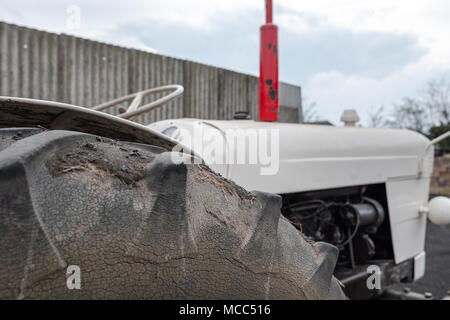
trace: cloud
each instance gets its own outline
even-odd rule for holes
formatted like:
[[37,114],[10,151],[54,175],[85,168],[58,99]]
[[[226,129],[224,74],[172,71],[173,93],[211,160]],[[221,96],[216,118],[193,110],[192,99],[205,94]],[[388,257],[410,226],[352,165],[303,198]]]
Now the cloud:
[[[291,82],[305,82],[316,74],[333,71],[345,74],[381,78],[393,73],[409,64],[419,61],[428,51],[418,43],[416,38],[407,34],[395,34],[383,32],[353,32],[343,29],[331,29],[314,26],[312,32],[304,33],[285,27],[280,24],[280,60],[282,77]],[[132,35],[133,39],[157,50],[162,53],[195,60],[206,63],[257,74],[259,63],[259,32],[260,20],[257,12],[250,10],[233,15],[218,15],[214,17],[215,24],[210,28],[199,28],[189,25],[180,26],[177,22],[154,20],[148,20],[144,22],[134,22],[119,26],[109,32],[112,37],[124,37]]]
[[311,33],[299,33],[281,29],[280,39],[281,63],[286,71],[293,71],[287,64],[299,65],[299,70],[294,74],[289,74],[289,79],[295,77],[303,82],[318,73],[329,72],[333,71],[345,74],[381,78],[393,73],[409,64],[417,62],[429,51],[418,43],[418,39],[411,35],[369,31],[363,32],[354,32],[344,29],[332,29],[319,27],[314,29]]
[[[388,106],[406,95],[415,96],[428,80],[450,70],[450,43],[447,39],[450,25],[448,0],[411,1],[393,0],[362,1],[358,0],[318,0],[312,1],[276,0],[275,21],[280,26],[280,79],[304,86],[303,93],[317,103],[317,109],[321,115],[337,123],[343,108],[356,108],[364,120],[369,109],[382,104]],[[144,50],[155,50],[161,53],[254,74],[258,74],[259,62],[259,27],[264,21],[263,0],[186,0],[149,1],[131,0],[127,1],[49,0],[30,1],[17,0],[1,3],[0,20],[57,32],[63,32]],[[81,8],[82,24],[80,30],[68,30],[66,8],[74,3]]]
[[450,71],[449,69],[430,67],[426,56],[417,63],[409,65],[404,68],[393,73],[386,77],[379,79],[357,75],[348,75],[333,71],[331,72],[319,73],[310,78],[304,85],[303,90],[308,93],[308,97],[317,102],[317,110],[320,115],[330,120],[336,124],[339,124],[339,119],[344,109],[356,109],[364,123],[367,123],[367,119],[368,113],[378,106],[384,105],[388,114],[392,111],[392,104],[399,101],[402,97],[408,96],[413,97],[419,94],[429,80],[435,78],[439,78],[445,73]]
[[160,53],[181,58],[188,59],[208,64],[253,74],[258,74],[259,62],[259,30],[260,22],[257,15],[246,12],[229,15],[215,15],[214,20],[214,25],[208,28],[199,28],[194,25],[187,24],[181,25],[177,22],[148,19],[143,22],[134,22],[120,25],[109,32],[113,37],[131,35],[139,42],[143,43],[155,49]]
[[[355,108],[360,110],[360,116],[364,119],[372,106],[390,103],[401,98],[402,94],[409,95],[414,94],[420,85],[426,81],[422,70],[405,71],[415,64],[427,65],[425,58],[429,53],[413,35],[367,31],[354,32],[341,28],[329,28],[318,23],[314,16],[298,16],[304,21],[308,21],[307,32],[286,27],[284,23],[280,23],[280,74],[282,80],[303,85],[305,95],[318,103],[317,109],[323,116],[338,124],[340,115],[345,108]],[[176,22],[151,20],[120,25],[109,33],[115,37],[133,36],[137,41],[155,49],[161,53],[258,75],[259,61],[259,16],[256,11],[248,10],[234,15],[218,15],[214,17],[215,24],[210,28],[198,28],[192,25],[181,26]],[[413,72],[421,72],[420,78]]]

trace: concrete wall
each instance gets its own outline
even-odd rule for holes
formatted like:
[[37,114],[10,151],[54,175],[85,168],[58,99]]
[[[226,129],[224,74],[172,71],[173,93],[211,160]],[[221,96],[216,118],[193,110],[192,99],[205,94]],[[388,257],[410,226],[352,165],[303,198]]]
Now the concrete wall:
[[280,103],[279,118],[280,122],[297,123],[302,123],[303,119],[301,91],[300,87],[284,83],[280,83]]
[[[235,111],[248,110],[254,119],[258,119],[258,78],[253,76],[193,62],[107,44],[67,35],[50,33],[0,22],[0,95],[25,97],[63,102],[86,107],[91,107],[115,98],[149,88],[169,84],[182,84],[186,90],[182,97],[140,118],[139,121],[145,123],[169,118],[194,117],[209,119],[231,119]],[[280,90],[280,118],[293,123],[301,116],[301,94],[300,87],[282,83]],[[114,113],[118,112],[116,108],[107,112]]]

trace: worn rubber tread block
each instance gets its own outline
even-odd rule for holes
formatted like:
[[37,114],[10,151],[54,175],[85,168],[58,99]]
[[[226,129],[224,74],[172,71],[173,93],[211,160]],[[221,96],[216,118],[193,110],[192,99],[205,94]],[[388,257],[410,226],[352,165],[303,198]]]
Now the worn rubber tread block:
[[12,144],[13,143],[22,139],[41,132],[44,130],[37,128],[5,128],[1,129],[0,127],[0,151],[1,151]]
[[65,130],[76,131],[108,137],[125,141],[130,141],[140,143],[144,143],[162,147],[168,150],[172,149],[175,145],[168,137],[139,124],[87,108],[49,101],[8,97],[0,97],[0,128],[19,127],[37,127],[55,130]]
[[[175,164],[171,158],[172,154],[151,146],[122,142],[82,133],[55,130],[39,132],[12,143],[0,152],[0,278],[0,298],[5,299],[273,299],[345,299],[344,294],[332,274],[336,260],[336,249],[330,245],[309,243],[284,219],[280,219],[280,196],[249,192],[216,174],[205,165]],[[66,282],[66,269],[72,265],[79,266],[81,273],[81,290],[68,290]]]

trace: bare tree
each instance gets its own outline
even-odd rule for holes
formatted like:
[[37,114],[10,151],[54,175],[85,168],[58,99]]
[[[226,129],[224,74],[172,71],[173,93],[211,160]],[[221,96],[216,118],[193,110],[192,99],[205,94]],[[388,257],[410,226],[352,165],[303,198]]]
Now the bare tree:
[[429,116],[431,121],[432,121],[432,125],[445,125],[450,123],[450,83],[448,78],[449,77],[445,76],[439,79],[432,80],[427,83],[427,87],[423,97],[423,103],[429,112]]
[[317,104],[313,101],[308,101],[310,100],[306,97],[302,99],[303,113],[303,122],[315,122],[320,120],[320,117],[317,112],[316,108]]
[[447,126],[450,124],[450,84],[447,75],[439,79],[435,79],[428,82],[426,88],[418,98],[404,97],[400,103],[394,105],[394,110],[390,121],[388,122],[391,127],[405,128],[417,131],[424,134],[430,134],[431,128]]
[[408,129],[416,131],[425,134],[429,129],[431,125],[429,115],[430,113],[425,104],[424,104],[418,99],[411,98],[405,97],[400,104],[394,104],[394,113],[391,121],[389,126],[394,127]]
[[377,128],[380,127],[386,126],[388,125],[387,120],[384,113],[385,111],[385,107],[383,106],[379,106],[379,107],[375,109],[372,111],[368,112],[368,123],[369,127]]

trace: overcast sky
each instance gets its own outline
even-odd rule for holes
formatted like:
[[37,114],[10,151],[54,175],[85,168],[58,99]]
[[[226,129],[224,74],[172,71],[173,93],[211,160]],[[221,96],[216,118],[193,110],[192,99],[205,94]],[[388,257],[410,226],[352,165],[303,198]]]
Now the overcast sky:
[[[448,0],[275,0],[274,21],[279,26],[280,48],[280,80],[303,86],[303,93],[309,100],[317,102],[317,111],[323,117],[337,124],[343,109],[355,108],[364,120],[369,111],[381,105],[389,107],[404,96],[417,96],[428,80],[441,76],[450,71],[450,4]],[[80,1],[50,0],[44,1],[0,0],[0,20],[50,31],[67,33],[129,47],[155,51],[160,53],[257,75],[259,66],[259,27],[264,21],[264,0],[172,0]],[[80,10],[81,23],[78,29],[73,29],[68,17],[71,5],[76,5]]]

